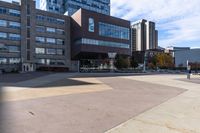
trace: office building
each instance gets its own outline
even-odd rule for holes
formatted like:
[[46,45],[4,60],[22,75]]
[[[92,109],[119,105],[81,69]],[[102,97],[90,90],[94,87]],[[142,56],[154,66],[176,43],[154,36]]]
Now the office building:
[[148,50],[157,49],[158,45],[158,32],[159,31],[155,30],[155,23],[150,21],[144,20],[144,19],[133,23],[131,27],[132,29],[132,49],[133,53],[135,51],[144,51]]
[[53,12],[56,13],[66,14],[70,16],[72,15],[81,8],[92,11],[100,13],[107,15],[110,15],[110,0],[40,0],[40,9],[47,11]]
[[64,0],[40,0],[40,9],[42,10],[51,12],[55,13],[64,14],[65,11],[64,8],[65,10],[64,5]]
[[89,11],[84,9],[80,9],[73,15],[72,16],[72,34],[72,39],[71,37],[72,43],[72,59],[76,59],[83,60],[87,59],[94,62],[98,59],[96,66],[100,65],[105,60],[103,59],[108,59],[108,53],[116,53],[118,54],[130,56],[131,54],[131,49],[130,43],[131,45],[130,28],[130,21],[128,21],[121,19],[102,14]]
[[109,53],[114,53],[127,56],[131,55],[130,21],[128,21],[100,13],[83,9],[79,9],[72,17],[61,14],[57,14],[37,9],[36,9],[34,0],[22,0],[18,3],[11,3],[0,1],[0,71],[34,71],[39,69],[52,70],[78,70],[78,61],[86,60],[97,66],[102,65],[102,61],[107,62]]
[[35,1],[31,0],[22,0],[21,4],[11,3],[0,1],[0,69],[6,71],[16,70],[29,71],[33,71],[37,69],[42,67],[63,68],[70,68],[71,63],[70,38],[70,18],[67,16],[52,13],[36,9],[35,6]]

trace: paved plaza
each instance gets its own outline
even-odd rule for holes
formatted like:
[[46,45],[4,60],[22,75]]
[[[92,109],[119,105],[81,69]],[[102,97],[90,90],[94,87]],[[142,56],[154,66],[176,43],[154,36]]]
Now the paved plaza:
[[[192,76],[192,81],[185,80],[186,75],[136,74],[113,74],[109,73],[95,74],[63,73],[46,73],[38,74],[33,73],[33,76],[26,79],[26,75],[21,75],[20,79],[13,82],[9,81],[12,76],[7,76],[5,80],[1,74],[0,79],[4,79],[0,83],[1,96],[0,109],[0,133],[148,133],[200,133],[200,91],[199,76]],[[16,79],[20,75],[15,75]]]

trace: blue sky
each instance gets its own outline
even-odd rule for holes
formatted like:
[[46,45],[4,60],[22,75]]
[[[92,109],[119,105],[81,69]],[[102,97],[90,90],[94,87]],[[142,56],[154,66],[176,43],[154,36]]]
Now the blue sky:
[[[114,16],[129,20],[133,22],[138,20],[141,19],[145,19],[156,22],[156,28],[158,29],[159,33],[159,46],[165,47],[170,46],[179,46],[200,47],[200,0],[111,0],[111,15]],[[38,6],[38,4],[39,0],[36,0]]]

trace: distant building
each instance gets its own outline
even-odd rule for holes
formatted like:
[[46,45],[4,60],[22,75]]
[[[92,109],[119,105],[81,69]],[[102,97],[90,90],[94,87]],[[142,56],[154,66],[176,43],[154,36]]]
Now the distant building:
[[153,22],[142,19],[142,20],[136,22],[132,24],[131,29],[132,27],[132,49],[133,53],[135,51],[144,51],[148,50],[157,49],[158,45],[158,32],[159,31],[155,30],[155,23]]
[[110,0],[77,0],[40,0],[40,9],[47,11],[53,12],[56,13],[66,14],[70,16],[72,15],[81,8],[92,11],[103,14],[108,15],[110,15]]
[[181,67],[179,66],[183,67],[186,67],[187,65],[187,61],[190,63],[200,63],[200,49],[178,49],[180,50],[175,50],[174,52],[175,66],[177,67]]
[[64,0],[40,0],[40,4],[38,5],[40,5],[40,9],[46,11],[52,12],[55,13],[64,14],[65,10],[64,5]]

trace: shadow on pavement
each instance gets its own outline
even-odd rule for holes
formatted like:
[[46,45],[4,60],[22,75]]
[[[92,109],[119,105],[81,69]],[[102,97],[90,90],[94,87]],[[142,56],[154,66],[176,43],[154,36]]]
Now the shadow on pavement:
[[98,83],[93,83],[81,81],[71,79],[67,78],[66,79],[58,80],[60,81],[55,81],[50,83],[44,84],[43,85],[34,87],[35,88],[42,88],[57,87],[61,87],[76,86],[89,85],[93,85]]
[[48,75],[54,73],[52,72],[30,72],[28,73],[12,73],[0,74],[0,83],[14,83],[18,82],[25,81],[40,77]]

